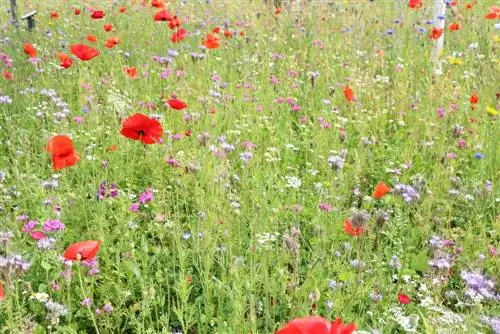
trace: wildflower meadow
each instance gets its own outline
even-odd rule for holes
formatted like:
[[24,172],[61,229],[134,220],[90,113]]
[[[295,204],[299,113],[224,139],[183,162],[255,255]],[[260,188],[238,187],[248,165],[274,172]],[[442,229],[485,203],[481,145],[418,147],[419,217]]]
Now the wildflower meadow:
[[84,0],[2,0],[0,8],[0,333],[184,333],[255,334],[500,333],[499,186],[500,179],[499,84],[500,8],[494,0],[317,0]]

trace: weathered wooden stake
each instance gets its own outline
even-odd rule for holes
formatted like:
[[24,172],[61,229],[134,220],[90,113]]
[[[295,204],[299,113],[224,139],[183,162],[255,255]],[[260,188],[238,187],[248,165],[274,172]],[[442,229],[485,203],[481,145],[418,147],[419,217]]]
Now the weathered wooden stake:
[[435,47],[433,51],[433,58],[432,60],[434,64],[434,74],[438,76],[442,74],[442,68],[441,64],[440,57],[443,51],[444,39],[445,16],[446,10],[446,5],[444,0],[435,0],[434,9],[434,14],[433,21],[435,28],[443,29],[443,33],[440,37],[436,42]]
[[28,31],[32,31],[35,27],[35,16],[37,13],[37,11],[33,11],[28,13],[22,17],[23,20],[27,20],[28,30]]
[[15,27],[18,28],[17,11],[17,5],[16,0],[10,0],[10,4],[11,10],[12,21]]

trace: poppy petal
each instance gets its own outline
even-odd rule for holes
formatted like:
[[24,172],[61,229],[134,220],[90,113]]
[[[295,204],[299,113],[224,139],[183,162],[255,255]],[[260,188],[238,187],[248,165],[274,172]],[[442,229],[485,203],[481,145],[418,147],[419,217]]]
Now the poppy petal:
[[68,247],[64,254],[64,258],[68,260],[85,260],[94,258],[99,250],[101,241],[96,241],[90,240],[88,241],[84,241],[78,242],[73,244]]

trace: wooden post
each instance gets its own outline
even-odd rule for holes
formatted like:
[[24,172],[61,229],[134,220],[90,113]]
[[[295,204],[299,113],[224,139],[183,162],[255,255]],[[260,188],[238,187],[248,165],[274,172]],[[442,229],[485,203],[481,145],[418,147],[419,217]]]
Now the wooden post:
[[23,16],[22,19],[27,21],[28,29],[28,31],[32,31],[35,27],[35,16],[37,13],[37,11],[32,11]]
[[442,74],[442,68],[441,64],[440,57],[443,51],[444,39],[445,16],[446,10],[446,5],[444,0],[435,0],[434,7],[434,15],[433,19],[434,27],[441,29],[443,29],[443,33],[440,37],[436,42],[433,52],[433,58],[432,60],[434,64],[434,74],[438,76]]
[[10,0],[10,4],[11,10],[12,21],[15,27],[18,28],[17,11],[17,5],[16,0]]

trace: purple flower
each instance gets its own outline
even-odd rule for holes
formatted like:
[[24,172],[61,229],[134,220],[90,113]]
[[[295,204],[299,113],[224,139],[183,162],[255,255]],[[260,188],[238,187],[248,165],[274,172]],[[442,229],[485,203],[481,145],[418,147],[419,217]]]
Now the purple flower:
[[140,204],[138,203],[134,203],[130,206],[129,210],[133,212],[138,212],[139,210]]
[[490,326],[491,330],[496,334],[500,334],[500,317],[491,317],[483,316],[482,318],[481,316],[481,321],[486,324]]
[[51,247],[55,244],[56,240],[55,238],[51,237],[46,237],[41,239],[36,242],[36,247],[40,249],[46,249],[44,250],[51,249],[53,248]]
[[151,188],[147,188],[145,192],[141,193],[139,197],[139,202],[142,204],[146,204],[154,200],[154,196],[153,191]]
[[344,160],[342,157],[338,156],[331,156],[328,158],[328,162],[332,169],[342,169],[344,165]]
[[318,204],[320,205],[318,206],[320,210],[327,213],[332,211],[332,207],[333,208],[331,204],[327,203],[320,203],[322,204]]
[[409,204],[416,200],[420,200],[420,196],[416,189],[410,185],[400,184],[396,184],[393,190],[393,193],[398,194],[402,196],[405,202]]
[[25,224],[22,230],[24,232],[29,233],[31,232],[38,226],[39,222],[35,220],[31,220]]
[[47,232],[57,231],[61,231],[65,229],[65,226],[60,220],[56,219],[54,220],[48,220],[44,222],[43,226],[43,230]]
[[113,310],[114,310],[112,305],[110,303],[106,303],[103,307],[103,310],[107,313],[109,314],[113,312]]
[[89,297],[85,298],[81,301],[80,305],[81,304],[83,306],[85,306],[90,307],[92,304],[92,299]]
[[465,294],[469,297],[474,300],[490,299],[495,300],[500,300],[500,296],[496,293],[495,288],[495,282],[488,279],[479,272],[471,272],[463,271],[459,274],[466,284],[467,289]]
[[242,161],[244,165],[247,165],[252,158],[253,156],[252,152],[246,151],[241,153],[240,154],[240,158]]

